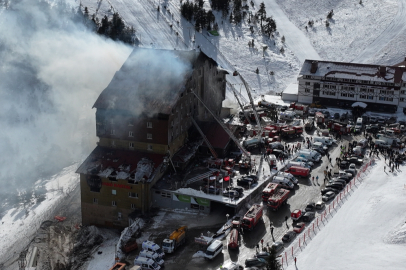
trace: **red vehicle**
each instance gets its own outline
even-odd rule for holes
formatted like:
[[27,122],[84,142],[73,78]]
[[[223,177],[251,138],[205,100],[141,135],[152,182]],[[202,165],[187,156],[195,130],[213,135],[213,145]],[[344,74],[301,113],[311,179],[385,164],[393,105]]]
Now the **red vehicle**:
[[294,225],[294,229],[292,230],[298,234],[300,233],[304,230],[305,226],[305,223],[303,222],[299,222],[301,223],[296,223],[298,224]]
[[284,137],[291,138],[298,137],[302,135],[303,131],[302,127],[298,126],[293,126],[295,127],[289,127],[281,130],[281,136]]
[[263,214],[263,206],[258,204],[254,204],[247,212],[244,216],[242,223],[242,227],[245,229],[250,230],[252,230],[262,218]]
[[317,124],[321,124],[324,123],[324,114],[320,112],[316,112],[315,116],[316,122]]
[[274,183],[269,183],[265,188],[262,193],[262,198],[264,202],[268,201],[268,198],[275,193],[275,192],[278,188],[278,184]]
[[137,250],[138,249],[138,245],[136,241],[136,239],[130,239],[122,248],[122,250],[126,253],[128,253],[134,250]]
[[290,191],[283,189],[279,189],[271,196],[270,196],[267,202],[268,207],[274,211],[277,211],[282,205],[286,204],[290,193]]
[[232,229],[232,231],[230,233],[228,244],[228,248],[233,249],[238,249],[239,247],[239,243],[238,239],[239,235],[238,229]]
[[308,105],[298,104],[294,102],[293,101],[290,105],[290,108],[292,108],[296,110],[300,110],[304,112],[304,113],[308,113],[308,109],[309,109]]
[[310,169],[309,168],[305,168],[297,166],[293,166],[286,170],[285,172],[289,173],[295,176],[302,177],[308,177],[310,173]]
[[227,159],[224,159],[223,164],[224,166],[228,166],[232,168],[235,166],[235,160],[231,158]]
[[235,216],[232,221],[232,228],[240,230],[241,226],[241,218],[239,216]]
[[303,213],[301,210],[297,209],[295,210],[291,213],[291,217],[293,221],[297,221],[298,220],[302,217]]

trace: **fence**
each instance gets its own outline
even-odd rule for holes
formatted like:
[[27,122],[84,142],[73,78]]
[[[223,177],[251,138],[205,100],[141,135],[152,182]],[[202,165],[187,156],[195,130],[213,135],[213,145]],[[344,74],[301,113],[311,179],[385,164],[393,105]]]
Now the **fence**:
[[281,254],[281,263],[283,267],[289,265],[289,263],[293,262],[295,257],[312,239],[326,224],[333,216],[337,212],[337,208],[341,206],[344,202],[343,200],[352,192],[354,187],[358,187],[356,186],[357,180],[360,184],[364,180],[367,170],[375,161],[374,159],[370,159],[369,161],[362,166],[359,170],[357,174],[346,186],[333,200],[330,204],[326,206],[325,210],[310,223],[309,226],[304,229],[303,234],[298,235],[299,237],[298,241],[291,245],[285,252]]

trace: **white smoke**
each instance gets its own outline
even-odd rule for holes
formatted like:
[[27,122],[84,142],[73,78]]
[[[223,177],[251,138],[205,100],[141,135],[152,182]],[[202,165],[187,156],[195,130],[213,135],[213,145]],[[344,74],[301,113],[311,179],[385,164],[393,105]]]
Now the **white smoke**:
[[0,131],[0,182],[4,188],[0,192],[1,196],[32,185],[35,181],[42,177],[58,171],[64,166],[80,160],[90,153],[95,144],[95,111],[91,109],[93,104],[103,89],[107,86],[114,74],[118,70],[130,53],[132,48],[97,35],[86,29],[80,21],[78,16],[73,16],[71,8],[61,2],[54,4],[50,10],[47,3],[35,0],[10,1],[10,6],[6,9],[3,4],[0,8]]

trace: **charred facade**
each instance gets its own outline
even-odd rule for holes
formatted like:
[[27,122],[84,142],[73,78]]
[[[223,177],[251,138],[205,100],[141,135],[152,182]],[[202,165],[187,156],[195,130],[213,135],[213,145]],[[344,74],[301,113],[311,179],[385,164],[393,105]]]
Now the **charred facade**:
[[[80,175],[82,214],[82,222],[86,225],[96,225],[114,227],[123,227],[128,226],[130,214],[135,211],[145,213],[153,206],[150,189],[162,176],[168,166],[167,160],[173,157],[187,141],[188,131],[192,124],[191,117],[200,122],[211,122],[212,117],[190,91],[194,91],[215,114],[220,115],[222,102],[225,98],[226,80],[226,71],[219,68],[216,62],[201,52],[191,51],[168,51],[137,48],[131,54],[104,91],[99,96],[94,105],[96,109],[96,134],[99,139],[98,145],[77,171]],[[150,64],[148,55],[167,59],[160,65]]]

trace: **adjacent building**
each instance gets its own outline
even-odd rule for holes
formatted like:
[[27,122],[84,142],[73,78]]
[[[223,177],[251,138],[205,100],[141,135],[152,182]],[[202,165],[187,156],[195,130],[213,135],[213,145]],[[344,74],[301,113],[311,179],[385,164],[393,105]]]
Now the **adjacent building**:
[[298,102],[308,104],[322,104],[326,106],[336,106],[346,108],[350,108],[353,103],[358,101],[368,104],[368,110],[390,112],[396,112],[398,107],[406,107],[406,70],[404,65],[386,66],[339,62],[308,60],[305,60],[298,78]]
[[220,115],[222,102],[225,98],[226,80],[226,71],[219,68],[216,62],[201,52],[193,51],[173,51],[136,48],[97,99],[94,105],[96,109],[96,134],[99,140],[95,149],[77,170],[80,175],[82,221],[84,225],[96,225],[114,227],[123,227],[128,226],[131,214],[136,211],[146,213],[153,205],[151,198],[151,188],[163,175],[170,164],[170,160],[180,151],[188,139],[188,129],[192,126],[191,117],[200,122],[212,121],[212,116],[198,101],[192,92],[196,93],[215,114]]

